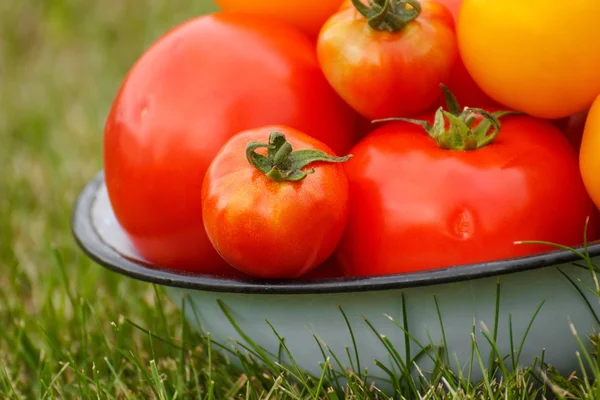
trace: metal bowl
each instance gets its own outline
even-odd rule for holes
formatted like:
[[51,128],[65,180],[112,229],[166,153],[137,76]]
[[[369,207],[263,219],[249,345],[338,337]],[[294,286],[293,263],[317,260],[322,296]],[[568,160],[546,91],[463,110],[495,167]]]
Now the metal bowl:
[[[579,369],[576,352],[581,350],[573,333],[572,326],[582,338],[598,327],[599,300],[590,288],[595,288],[594,274],[577,254],[566,250],[558,250],[531,256],[415,273],[361,278],[335,278],[310,281],[257,281],[188,274],[152,267],[136,253],[114,216],[107,194],[103,174],[99,173],[83,190],[76,202],[72,223],[76,241],[86,254],[100,265],[134,279],[162,285],[176,304],[181,305],[183,296],[190,305],[185,307],[184,312],[191,325],[211,334],[212,338],[222,343],[247,343],[241,331],[270,354],[279,355],[282,337],[299,368],[320,377],[325,356],[336,355],[342,367],[367,368],[369,376],[379,376],[382,387],[389,387],[387,369],[397,371],[406,360],[411,360],[424,348],[431,346],[429,351],[419,356],[416,363],[423,373],[432,368],[438,354],[447,354],[450,368],[465,375],[471,370],[471,380],[479,380],[482,376],[479,358],[487,366],[491,357],[504,357],[509,370],[518,365],[530,365],[539,358],[566,374]],[[600,241],[586,247],[593,262],[600,259]],[[397,354],[389,350],[390,343],[396,348]],[[284,353],[282,361],[290,361]]]

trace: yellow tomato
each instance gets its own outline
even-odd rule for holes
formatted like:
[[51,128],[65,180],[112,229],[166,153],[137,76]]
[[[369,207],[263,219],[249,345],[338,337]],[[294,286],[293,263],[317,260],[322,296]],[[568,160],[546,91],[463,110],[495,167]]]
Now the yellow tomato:
[[580,168],[582,177],[587,190],[592,199],[598,208],[600,208],[600,96],[598,96],[589,111],[586,121],[580,149]]
[[492,98],[507,107],[543,118],[563,118],[586,110],[600,92],[600,29],[598,23],[600,0],[573,0],[569,1],[549,0],[464,0],[460,10],[457,28],[458,44],[465,66],[478,85]]
[[268,18],[276,19],[289,25],[294,26],[315,39],[324,22],[341,6],[343,0],[215,0],[216,4],[224,11],[239,12],[264,16]]

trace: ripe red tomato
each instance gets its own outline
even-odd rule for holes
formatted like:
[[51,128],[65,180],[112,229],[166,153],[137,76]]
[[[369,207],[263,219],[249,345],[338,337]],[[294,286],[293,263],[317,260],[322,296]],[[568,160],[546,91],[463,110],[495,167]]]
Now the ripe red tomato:
[[[459,53],[448,77],[444,82],[447,87],[452,91],[454,95],[460,103],[473,107],[495,106],[497,103],[484,93],[482,89],[477,85],[467,70]],[[444,6],[452,13],[455,25],[458,18],[461,4],[463,0],[435,0],[435,2]],[[347,0],[341,5],[341,10],[350,9],[355,9],[351,0]],[[439,96],[432,108],[436,108],[444,104],[443,96]]]
[[[385,124],[366,137],[351,150],[354,157],[345,164],[350,187],[350,214],[346,232],[335,255],[347,274],[355,276],[387,274],[432,269],[526,255],[553,249],[546,246],[527,244],[514,244],[515,241],[546,241],[568,245],[583,243],[585,219],[593,214],[593,206],[585,190],[579,173],[576,154],[562,133],[549,122],[522,115],[503,116],[499,135],[481,136],[483,121],[470,131],[463,122],[452,124],[463,128],[465,135],[446,133],[443,126],[436,125],[430,138],[422,127],[406,122],[393,122]],[[451,150],[463,144],[471,146],[491,139],[491,143],[473,150]],[[476,141],[466,136],[467,132],[479,129]],[[433,124],[434,116],[429,114],[422,118]],[[591,225],[588,239],[593,237],[595,228]],[[459,112],[462,122],[468,114]],[[446,148],[439,147],[438,142],[445,143]]]
[[312,38],[316,37],[320,29],[324,23],[339,7],[343,0],[215,0],[216,4],[224,11],[231,12],[242,12],[254,15],[259,15],[284,22],[301,30]]
[[105,126],[104,157],[106,181],[111,202],[118,220],[141,255],[151,263],[159,266],[205,273],[222,271],[226,264],[211,245],[204,230],[202,218],[201,185],[204,174],[215,154],[233,134],[251,128],[272,124],[283,124],[300,130],[325,143],[338,153],[346,152],[354,141],[354,113],[330,87],[320,71],[313,42],[296,30],[285,25],[241,14],[221,13],[199,17],[177,27],[158,40],[134,65],[124,82],[114,102]]
[[334,157],[327,146],[305,134],[287,127],[274,126],[245,131],[229,140],[214,159],[206,173],[202,189],[202,207],[205,228],[210,240],[221,256],[237,269],[251,275],[263,278],[295,278],[307,273],[326,261],[332,254],[342,235],[348,215],[348,183],[341,163],[349,157]]
[[447,80],[457,56],[457,47],[452,16],[446,7],[434,2],[423,2],[420,8],[407,7],[407,1],[396,0],[385,3],[393,6],[386,12],[380,12],[384,17],[372,16],[382,8],[374,2],[369,6],[363,4],[360,13],[356,7],[343,7],[324,24],[317,41],[317,52],[321,67],[328,81],[344,100],[363,116],[370,119],[412,115],[424,111],[433,105],[439,96],[439,84]]

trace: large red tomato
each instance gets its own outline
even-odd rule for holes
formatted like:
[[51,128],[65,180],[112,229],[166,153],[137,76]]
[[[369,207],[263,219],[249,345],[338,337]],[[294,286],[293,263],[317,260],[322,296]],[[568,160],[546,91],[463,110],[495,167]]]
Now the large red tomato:
[[[345,164],[350,186],[350,215],[346,232],[335,255],[347,274],[357,276],[410,272],[526,255],[553,249],[547,246],[513,243],[517,241],[546,241],[574,246],[583,242],[586,217],[593,215],[593,207],[579,173],[576,153],[561,132],[549,122],[522,115],[503,116],[498,137],[488,123],[469,129],[464,123],[471,113],[467,112],[456,112],[452,126],[462,128],[448,135],[443,125],[427,126],[430,134],[425,133],[423,127],[407,122],[392,122],[382,126],[366,137],[351,150],[354,157]],[[433,114],[423,118],[433,124]],[[588,239],[594,235],[591,226]]]
[[452,16],[446,7],[431,1],[422,2],[399,0],[387,0],[387,10],[378,5],[381,1],[349,7],[345,5],[324,24],[317,41],[317,51],[320,64],[327,79],[342,98],[364,117],[371,119],[411,115],[422,112],[433,106],[439,95],[439,84],[447,80],[457,57],[457,46]]
[[211,273],[222,270],[226,265],[206,237],[202,217],[201,188],[204,175],[215,154],[234,133],[269,124],[283,124],[302,131],[326,144],[338,153],[345,153],[353,143],[354,114],[330,87],[320,71],[313,42],[293,28],[257,17],[228,13],[219,13],[194,19],[177,27],[158,40],[134,65],[124,82],[114,102],[105,127],[104,157],[107,187],[116,216],[138,251],[151,263],[166,267]]
[[348,183],[341,162],[347,161],[348,157],[334,157],[327,146],[303,133],[283,126],[268,126],[242,132],[228,141],[214,159],[205,175],[202,200],[205,229],[211,242],[224,259],[239,270],[251,275],[264,278],[296,278],[311,271],[330,257],[338,244],[344,230],[348,213]]

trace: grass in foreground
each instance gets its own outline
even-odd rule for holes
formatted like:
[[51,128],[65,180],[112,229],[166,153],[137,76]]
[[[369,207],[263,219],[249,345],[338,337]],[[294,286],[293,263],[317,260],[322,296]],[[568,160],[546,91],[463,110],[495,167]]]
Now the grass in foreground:
[[[347,373],[348,387],[335,387],[336,378],[328,366],[337,367],[336,357],[323,348],[328,361],[321,376],[310,377],[296,369],[269,362],[265,368],[254,361],[262,350],[251,347],[241,354],[242,368],[231,366],[210,337],[193,332],[172,303],[159,288],[117,276],[92,264],[75,246],[69,228],[73,200],[86,181],[101,168],[101,144],[104,119],[117,88],[130,66],[149,44],[169,28],[190,17],[212,9],[207,0],[190,1],[76,0],[7,0],[0,4],[0,228],[0,398],[120,399],[124,398],[275,399],[386,399],[359,371]],[[486,379],[472,384],[441,367],[426,378],[409,379],[408,374],[398,374],[394,380],[406,398],[517,398],[555,397],[598,398],[598,381],[561,376],[545,371],[554,383],[550,385],[537,364],[508,374],[501,380],[494,379],[501,362],[486,367]],[[599,376],[598,351],[592,354],[582,353],[582,360],[593,379]],[[600,347],[598,338],[592,338],[595,350]]]

